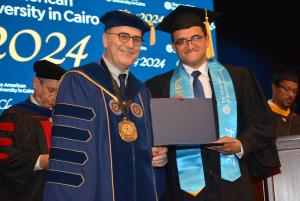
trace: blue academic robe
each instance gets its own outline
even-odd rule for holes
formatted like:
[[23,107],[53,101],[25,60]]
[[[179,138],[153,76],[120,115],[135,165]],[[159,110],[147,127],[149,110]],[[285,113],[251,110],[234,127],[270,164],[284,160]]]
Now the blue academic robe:
[[138,133],[138,139],[133,142],[124,142],[119,135],[118,124],[125,116],[115,104],[115,96],[108,71],[98,63],[92,63],[85,66],[74,69],[68,72],[62,80],[59,88],[53,116],[52,145],[50,152],[50,162],[44,197],[44,201],[80,201],[84,200],[93,201],[154,201],[158,200],[163,189],[163,176],[157,177],[163,172],[152,167],[151,163],[152,157],[152,132],[149,102],[150,94],[147,88],[131,74],[129,75],[132,94],[132,106],[129,110],[129,119],[135,123]]

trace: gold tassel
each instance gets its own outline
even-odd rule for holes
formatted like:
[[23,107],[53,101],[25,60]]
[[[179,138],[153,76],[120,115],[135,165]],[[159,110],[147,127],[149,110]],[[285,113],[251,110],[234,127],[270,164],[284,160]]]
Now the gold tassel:
[[205,10],[205,25],[207,32],[207,34],[209,38],[209,44],[207,48],[206,49],[206,53],[207,59],[213,59],[215,55],[214,52],[212,37],[210,26],[207,14],[207,10]]
[[155,45],[156,41],[156,37],[154,25],[153,23],[149,21],[148,24],[150,27],[150,44],[151,46]]

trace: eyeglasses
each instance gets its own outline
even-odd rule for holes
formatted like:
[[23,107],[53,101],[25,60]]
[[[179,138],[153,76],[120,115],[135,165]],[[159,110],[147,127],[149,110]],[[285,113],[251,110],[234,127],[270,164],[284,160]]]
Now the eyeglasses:
[[298,88],[294,89],[292,89],[288,87],[278,84],[276,84],[276,85],[284,90],[284,92],[289,93],[291,92],[292,93],[296,95],[298,94]]
[[105,34],[109,34],[118,35],[119,37],[119,41],[123,43],[127,43],[132,37],[133,43],[136,46],[141,46],[143,42],[143,39],[141,37],[137,36],[130,36],[130,34],[124,32],[118,33],[105,32],[107,33]]
[[189,42],[193,42],[194,43],[198,42],[203,38],[206,36],[197,35],[193,35],[190,39],[185,38],[181,38],[175,41],[174,44],[178,46],[187,46]]

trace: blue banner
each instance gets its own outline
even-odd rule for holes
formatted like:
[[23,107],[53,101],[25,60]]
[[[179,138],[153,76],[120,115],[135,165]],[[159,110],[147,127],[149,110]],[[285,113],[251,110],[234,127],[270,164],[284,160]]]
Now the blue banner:
[[[114,10],[121,10],[132,13],[147,21],[153,22],[155,26],[170,12],[180,5],[184,5],[195,6],[208,9],[213,10],[213,0],[180,0],[176,1],[148,0],[1,0],[0,9],[0,66],[1,70],[0,77],[0,114],[8,107],[25,99],[33,92],[32,86],[33,68],[33,63],[38,60],[45,59],[55,63],[60,64],[63,68],[68,69],[82,65],[99,59],[102,55],[103,50],[102,41],[103,25],[99,22],[99,17],[107,11]],[[158,31],[156,33],[156,46],[149,46],[149,32],[145,36],[145,41],[142,47],[140,56],[131,68],[131,70],[139,79],[143,81],[149,78],[175,68],[178,58],[171,46],[171,39],[169,34]],[[213,36],[215,39],[215,34],[213,30]]]

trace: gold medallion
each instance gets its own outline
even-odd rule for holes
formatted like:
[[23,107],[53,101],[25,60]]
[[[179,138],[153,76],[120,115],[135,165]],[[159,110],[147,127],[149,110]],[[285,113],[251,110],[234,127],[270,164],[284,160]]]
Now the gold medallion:
[[134,116],[138,118],[142,118],[143,116],[143,112],[142,108],[139,104],[135,103],[132,103],[130,106],[131,111]]
[[119,104],[116,100],[112,99],[109,101],[109,106],[112,112],[117,115],[121,115],[122,113],[121,108]]
[[122,140],[126,141],[127,142],[132,142],[136,140],[138,136],[137,135],[137,129],[134,123],[133,122],[126,119],[120,121],[118,125],[119,129],[119,134]]

